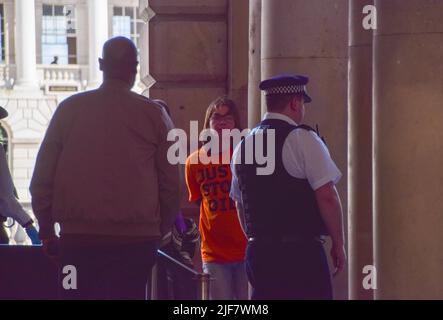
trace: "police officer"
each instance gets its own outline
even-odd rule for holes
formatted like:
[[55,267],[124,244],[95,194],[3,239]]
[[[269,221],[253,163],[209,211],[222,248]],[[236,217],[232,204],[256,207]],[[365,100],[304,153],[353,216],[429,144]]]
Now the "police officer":
[[[12,218],[21,224],[24,229],[31,240],[32,244],[41,244],[37,231],[33,224],[35,223],[30,216],[25,211],[17,200],[15,194],[15,190],[8,166],[4,147],[0,143],[0,244],[9,244],[9,239],[3,225],[7,217]],[[6,118],[8,116],[8,112],[2,107],[0,107],[0,119]]]
[[[232,165],[233,178],[231,189],[231,198],[236,201],[240,219],[248,238],[247,259],[247,271],[249,280],[253,288],[252,299],[332,299],[331,278],[325,253],[323,248],[324,236],[329,235],[332,239],[331,257],[335,268],[334,275],[343,270],[346,261],[341,204],[335,185],[341,177],[341,173],[333,161],[325,144],[315,131],[309,126],[301,125],[305,114],[305,103],[312,102],[305,88],[309,80],[305,76],[284,74],[262,81],[259,88],[265,93],[268,111],[263,120],[237,147],[233,154]],[[274,169],[272,174],[260,174],[258,170],[262,165],[253,157],[258,147],[263,147],[265,153],[274,151]],[[253,161],[246,161],[252,155]]]

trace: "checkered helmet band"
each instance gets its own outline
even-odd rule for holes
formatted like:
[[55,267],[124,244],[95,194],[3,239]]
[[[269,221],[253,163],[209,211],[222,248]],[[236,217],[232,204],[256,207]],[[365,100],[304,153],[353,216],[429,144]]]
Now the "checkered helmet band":
[[306,86],[304,85],[286,85],[288,86],[283,86],[273,87],[265,90],[265,95],[284,94],[294,94],[306,92]]

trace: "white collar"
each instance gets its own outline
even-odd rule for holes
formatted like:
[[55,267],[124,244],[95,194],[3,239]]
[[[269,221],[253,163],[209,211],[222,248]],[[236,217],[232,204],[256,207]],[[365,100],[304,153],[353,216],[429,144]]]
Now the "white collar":
[[292,125],[297,126],[297,123],[289,117],[283,114],[274,112],[268,112],[264,114],[263,120],[269,119],[273,119],[282,120]]

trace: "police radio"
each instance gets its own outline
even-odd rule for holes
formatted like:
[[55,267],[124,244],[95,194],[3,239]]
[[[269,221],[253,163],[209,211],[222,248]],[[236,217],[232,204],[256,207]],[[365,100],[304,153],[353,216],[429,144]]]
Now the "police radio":
[[316,132],[317,134],[321,139],[326,146],[326,142],[324,137],[320,135],[319,128],[318,124],[316,124]]

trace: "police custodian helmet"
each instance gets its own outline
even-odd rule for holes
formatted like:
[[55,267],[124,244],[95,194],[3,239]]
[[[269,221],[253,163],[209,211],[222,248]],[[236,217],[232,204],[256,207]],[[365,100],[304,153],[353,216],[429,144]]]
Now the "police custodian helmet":
[[259,88],[264,91],[266,96],[270,95],[285,94],[297,94],[302,93],[304,98],[304,102],[308,103],[312,101],[311,97],[307,93],[306,85],[309,81],[308,77],[300,75],[285,74],[281,74],[265,80],[261,82]]

